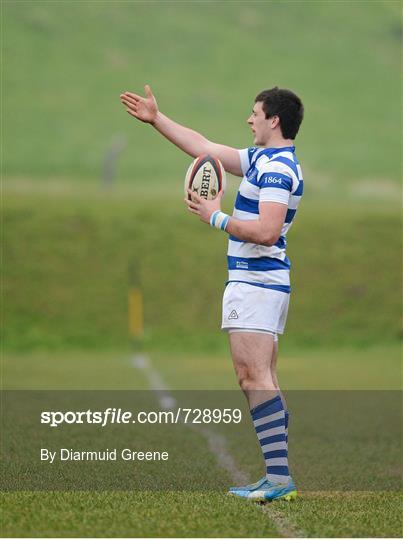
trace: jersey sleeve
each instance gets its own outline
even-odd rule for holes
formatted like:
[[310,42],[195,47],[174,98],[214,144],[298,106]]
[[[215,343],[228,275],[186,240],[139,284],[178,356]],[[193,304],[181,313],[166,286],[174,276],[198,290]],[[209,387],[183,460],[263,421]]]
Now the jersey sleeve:
[[241,169],[244,176],[251,166],[251,162],[253,155],[258,148],[256,147],[249,147],[251,148],[247,148],[239,150],[238,150],[240,157],[241,165]]
[[291,176],[287,175],[284,171],[280,170],[273,164],[265,167],[258,173],[258,185],[260,189],[259,194],[259,202],[275,202],[288,205],[290,196],[293,188],[293,180]]

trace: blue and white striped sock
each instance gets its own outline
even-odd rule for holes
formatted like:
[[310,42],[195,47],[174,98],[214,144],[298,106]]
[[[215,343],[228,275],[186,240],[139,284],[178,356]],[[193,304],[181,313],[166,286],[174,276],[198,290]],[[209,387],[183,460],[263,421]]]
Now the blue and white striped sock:
[[285,410],[285,431],[287,447],[287,452],[288,450],[288,433],[289,415],[289,411],[287,410]]
[[285,411],[279,395],[274,398],[259,405],[252,409],[251,413],[255,429],[261,446],[265,461],[266,469],[266,476],[267,480],[277,483],[288,483],[290,479],[288,464],[288,453],[286,433],[286,428]]

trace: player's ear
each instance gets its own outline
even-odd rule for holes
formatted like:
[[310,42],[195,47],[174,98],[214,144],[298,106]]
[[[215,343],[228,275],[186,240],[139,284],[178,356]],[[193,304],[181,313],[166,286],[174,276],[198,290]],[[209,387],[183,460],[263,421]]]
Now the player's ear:
[[272,117],[271,118],[271,126],[273,129],[277,127],[280,123],[280,119],[279,116],[275,115]]

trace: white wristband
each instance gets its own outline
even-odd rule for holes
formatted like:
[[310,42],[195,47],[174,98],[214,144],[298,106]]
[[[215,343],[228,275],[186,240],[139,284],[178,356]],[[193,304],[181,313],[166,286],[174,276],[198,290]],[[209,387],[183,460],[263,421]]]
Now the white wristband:
[[230,216],[218,210],[211,215],[210,220],[210,225],[225,231],[229,220]]

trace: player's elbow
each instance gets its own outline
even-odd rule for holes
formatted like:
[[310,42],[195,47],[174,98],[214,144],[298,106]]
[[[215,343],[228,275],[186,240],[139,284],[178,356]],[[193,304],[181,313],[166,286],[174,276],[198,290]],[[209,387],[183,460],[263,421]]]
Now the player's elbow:
[[261,234],[260,243],[259,241],[260,244],[265,246],[269,246],[269,247],[274,245],[278,242],[280,235],[272,231],[263,231]]
[[266,239],[262,242],[262,245],[270,247],[276,244],[279,238],[273,236]]

